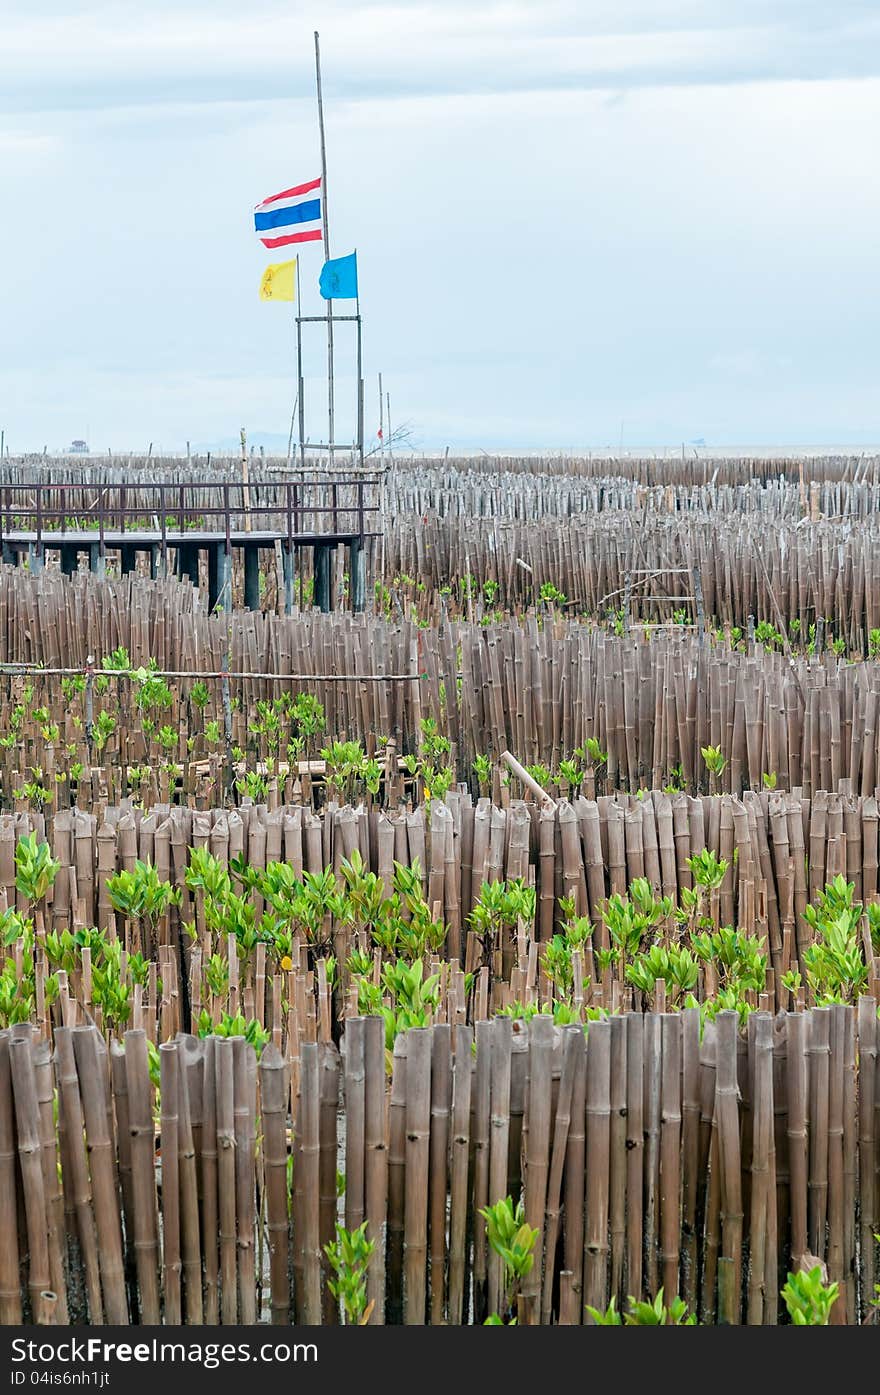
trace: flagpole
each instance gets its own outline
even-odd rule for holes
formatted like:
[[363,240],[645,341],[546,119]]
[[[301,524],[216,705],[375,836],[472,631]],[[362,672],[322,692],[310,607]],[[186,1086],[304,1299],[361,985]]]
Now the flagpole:
[[359,303],[359,296],[356,300],[357,332],[357,394],[357,447],[359,468],[363,469],[364,457],[364,383],[362,373],[362,324]]
[[297,381],[298,411],[298,451],[300,467],[303,471],[305,463],[304,450],[305,431],[304,410],[304,391],[302,341],[301,306],[300,263],[298,254],[296,260],[296,286],[297,308],[296,318],[297,340]]
[[[321,201],[323,232],[323,243],[325,262],[330,259],[329,229],[327,195],[327,170],[320,59],[319,32],[314,30],[317,96],[322,177],[322,196]],[[328,427],[329,463],[331,470],[333,465],[334,423],[334,380],[332,301],[328,299],[327,304],[328,393]]]

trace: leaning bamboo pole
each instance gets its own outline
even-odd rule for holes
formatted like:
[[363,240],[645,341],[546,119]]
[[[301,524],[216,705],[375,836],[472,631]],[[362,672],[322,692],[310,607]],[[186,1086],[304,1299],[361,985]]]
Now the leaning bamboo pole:
[[106,1319],[112,1324],[126,1324],[129,1320],[126,1292],[119,1207],[119,1190],[114,1141],[112,1134],[110,1085],[103,1045],[94,1027],[80,1027],[72,1030],[72,1043],[79,1081],[91,1180],[100,1267]]
[[39,1134],[39,1120],[36,1084],[32,1055],[31,1024],[18,1024],[11,1032],[8,1047],[17,1132],[17,1145],[27,1230],[28,1286],[32,1320],[39,1324],[42,1311],[41,1295],[50,1289],[50,1269],[47,1235],[47,1214]]

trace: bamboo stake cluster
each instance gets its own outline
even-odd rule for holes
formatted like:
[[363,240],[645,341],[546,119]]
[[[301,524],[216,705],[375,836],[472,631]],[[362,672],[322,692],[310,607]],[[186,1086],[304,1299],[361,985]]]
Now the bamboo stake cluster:
[[[324,1249],[341,1223],[352,1229],[364,1221],[375,1245],[367,1273],[371,1323],[478,1323],[505,1304],[505,1281],[479,1209],[507,1195],[523,1197],[527,1222],[537,1230],[535,1261],[518,1301],[519,1322],[580,1324],[614,1299],[624,1311],[629,1296],[680,1295],[703,1323],[774,1325],[780,1320],[780,1291],[789,1270],[820,1264],[841,1287],[832,1322],[868,1321],[874,1297],[880,1147],[876,999],[862,997],[858,1010],[840,1005],[776,1016],[756,1011],[740,1034],[735,1013],[722,1012],[700,1032],[699,1012],[618,1016],[578,1028],[499,1017],[476,1026],[417,1028],[396,1038],[392,1076],[387,1075],[381,1019],[351,1018],[340,1057],[333,1043],[305,1043],[297,1080],[272,1044],[258,1058],[243,1039],[177,1037],[159,1048],[158,1081],[142,1030],[131,1030],[110,1054],[94,1027],[57,1030],[53,1055],[27,1024],[0,1032],[0,1206],[8,1218],[0,1242],[0,1319],[4,1323],[332,1323],[339,1320]],[[345,1157],[344,1193],[337,1196],[337,1160]]]

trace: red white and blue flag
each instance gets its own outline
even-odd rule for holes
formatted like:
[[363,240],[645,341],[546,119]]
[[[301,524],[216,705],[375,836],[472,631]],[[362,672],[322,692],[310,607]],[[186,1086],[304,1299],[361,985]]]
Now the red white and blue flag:
[[321,177],[271,196],[255,206],[254,215],[256,233],[265,247],[272,248],[321,239],[323,234],[321,200]]

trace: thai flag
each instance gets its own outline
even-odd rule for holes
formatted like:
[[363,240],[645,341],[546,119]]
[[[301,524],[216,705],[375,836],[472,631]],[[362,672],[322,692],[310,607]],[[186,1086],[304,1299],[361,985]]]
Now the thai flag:
[[254,211],[255,229],[262,243],[268,248],[275,248],[291,244],[322,239],[321,177],[268,197],[256,206]]

